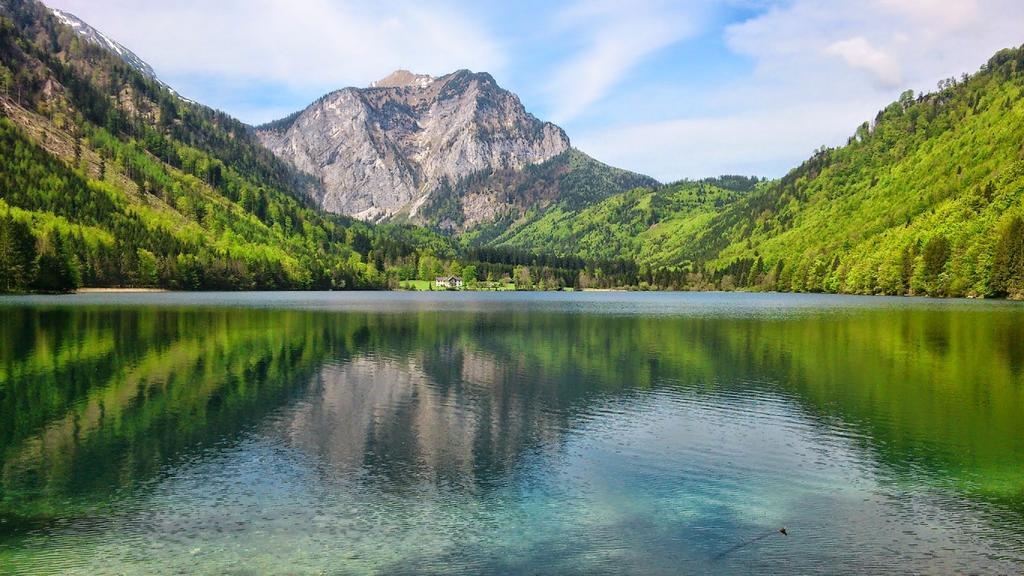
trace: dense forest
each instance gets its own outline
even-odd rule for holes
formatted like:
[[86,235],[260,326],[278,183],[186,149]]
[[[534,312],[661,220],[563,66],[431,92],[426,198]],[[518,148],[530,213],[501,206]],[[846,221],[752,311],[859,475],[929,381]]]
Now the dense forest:
[[[64,292],[81,286],[224,290],[273,289],[388,289],[408,280],[431,280],[439,274],[462,274],[470,281],[512,281],[519,289],[614,288],[698,290],[731,289],[1024,298],[1024,48],[1000,51],[975,75],[942,81],[932,94],[907,93],[857,129],[844,147],[824,148],[784,177],[773,181],[734,176],[665,185],[594,162],[581,166],[581,155],[570,153],[524,171],[525,176],[484,174],[454,185],[423,208],[433,228],[397,223],[372,225],[315,209],[319,182],[288,167],[260,145],[251,128],[225,114],[184,99],[104,49],[83,40],[35,0],[11,0],[0,6],[0,292]],[[518,197],[546,199],[524,215],[468,228],[450,217],[455,196],[501,181]],[[611,194],[626,181],[637,189]],[[565,175],[583,174],[581,183]]]
[[[84,41],[53,18],[45,7],[31,0],[7,2],[0,13],[0,292],[64,292],[80,287],[152,287],[195,290],[306,289],[387,289],[411,279],[432,280],[436,275],[468,272],[483,279],[515,279],[521,288],[561,289],[594,277],[593,285],[614,286],[636,283],[636,268],[630,260],[585,261],[518,250],[469,249],[449,236],[407,224],[372,225],[318,211],[309,199],[318,183],[291,170],[260,145],[249,127],[222,113],[185,100],[104,49]],[[605,167],[607,178],[622,178],[624,173]],[[561,162],[548,169],[556,178]],[[654,183],[639,177],[637,184]]]
[[[935,93],[915,95],[910,91],[857,129],[844,147],[820,149],[813,157],[778,181],[744,181],[733,178],[702,182],[686,182],[654,190],[638,190],[575,210],[553,210],[497,239],[499,245],[528,247],[591,258],[613,253],[633,255],[647,281],[663,287],[683,289],[737,289],[905,295],[1024,297],[1024,64],[1024,48],[998,52],[976,75],[941,81]],[[678,279],[682,269],[684,282],[661,283],[655,271],[669,269],[660,276]]]
[[161,287],[183,289],[310,289],[385,288],[398,282],[395,269],[425,253],[448,259],[454,256],[452,241],[409,226],[378,227],[318,212],[307,199],[304,188],[315,185],[289,169],[259,145],[249,128],[223,114],[184,100],[103,49],[82,40],[70,29],[59,24],[41,4],[29,1],[6,2],[0,25],[0,195],[0,291],[65,291],[80,286]]
[[673,243],[678,239],[694,235],[727,205],[735,202],[760,182],[756,178],[724,177],[697,182],[685,181],[656,188],[638,188],[595,204],[574,209],[566,204],[559,204],[521,225],[510,229],[495,239],[495,244],[522,249],[541,249],[593,259],[608,259],[629,255],[641,266],[647,276],[653,271],[680,279],[693,269],[682,246]]

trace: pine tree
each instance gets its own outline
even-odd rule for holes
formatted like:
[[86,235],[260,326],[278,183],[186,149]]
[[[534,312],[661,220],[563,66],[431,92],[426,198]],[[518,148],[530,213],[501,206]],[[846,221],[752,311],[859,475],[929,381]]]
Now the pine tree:
[[71,292],[78,288],[80,281],[78,266],[60,233],[52,229],[47,236],[44,248],[41,252],[38,261],[38,271],[35,281],[35,289],[42,292],[58,293]]
[[944,294],[941,277],[951,253],[950,241],[941,233],[932,237],[924,246],[922,257],[922,282],[929,295],[935,296]]
[[0,218],[0,292],[20,292],[28,289],[35,275],[36,247],[36,241],[29,227],[26,223],[16,220],[8,213]]
[[910,243],[904,249],[901,256],[901,275],[902,291],[905,295],[911,291],[915,261],[917,256],[917,243]]
[[1024,296],[1024,220],[1019,216],[1015,216],[1001,234],[996,250],[990,282],[990,290],[994,296],[1012,296],[1017,297]]

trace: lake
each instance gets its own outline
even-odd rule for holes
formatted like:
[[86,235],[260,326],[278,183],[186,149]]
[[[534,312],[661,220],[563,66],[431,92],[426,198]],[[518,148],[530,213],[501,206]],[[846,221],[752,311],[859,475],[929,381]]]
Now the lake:
[[610,293],[196,293],[0,297],[0,573],[31,574],[213,573],[382,574],[995,573],[1024,573],[1024,306],[1015,303],[802,295]]

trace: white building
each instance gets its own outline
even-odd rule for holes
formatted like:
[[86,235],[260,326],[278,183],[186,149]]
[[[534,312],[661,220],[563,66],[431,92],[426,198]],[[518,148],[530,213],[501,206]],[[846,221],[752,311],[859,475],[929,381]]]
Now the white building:
[[438,288],[445,289],[458,289],[463,287],[463,281],[461,277],[455,276],[448,276],[442,277],[440,276],[435,278],[435,284]]

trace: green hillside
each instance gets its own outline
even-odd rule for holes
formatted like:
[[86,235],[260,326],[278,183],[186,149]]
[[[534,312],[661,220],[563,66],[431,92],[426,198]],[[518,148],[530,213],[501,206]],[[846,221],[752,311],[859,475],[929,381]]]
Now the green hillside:
[[[186,100],[106,50],[83,40],[35,0],[10,0],[0,5],[0,292],[65,291],[79,286],[193,289],[337,289],[398,287],[401,281],[432,280],[435,275],[462,273],[474,280],[513,281],[523,287],[645,287],[679,289],[735,289],[947,296],[1024,296],[1024,48],[1000,51],[975,75],[941,82],[936,93],[916,96],[910,91],[859,128],[844,147],[822,150],[781,179],[769,181],[733,176],[661,186],[649,178],[607,166],[575,150],[517,172],[478,174],[432,196],[420,212],[431,228],[400,224],[374,226],[319,211],[310,199],[320,193],[318,182],[291,169],[261,145],[250,127],[220,112]],[[465,199],[498,189],[505,201],[497,207],[464,207]]]
[[[421,210],[429,225],[436,228],[462,231],[460,236],[463,243],[478,245],[490,242],[511,228],[536,219],[551,209],[576,209],[591,205],[619,193],[639,187],[654,187],[659,184],[652,178],[606,165],[575,149],[571,149],[540,164],[527,166],[517,171],[482,172],[463,180],[452,186],[445,184],[439,191],[435,192]],[[485,218],[480,222],[466,222],[464,199],[487,190],[497,191],[506,204],[493,218]],[[540,243],[531,248],[544,251],[545,245]]]
[[611,259],[627,253],[647,267],[679,267],[689,263],[689,254],[682,251],[683,246],[674,244],[672,239],[695,235],[719,212],[751,189],[755,181],[744,181],[743,185],[729,189],[723,187],[732,184],[721,181],[682,182],[657,188],[637,188],[595,204],[580,204],[575,207],[564,203],[537,213],[520,225],[511,228],[493,241],[499,245],[577,255],[591,259]]
[[[657,191],[633,191],[581,210],[555,210],[498,238],[496,243],[517,246],[541,246],[589,255],[628,253],[649,269],[684,266],[688,273],[686,286],[870,294],[924,294],[936,296],[1024,296],[1024,48],[1001,51],[975,75],[941,82],[939,91],[918,97],[908,92],[858,129],[845,147],[822,150],[780,180],[760,184],[747,193],[728,193],[708,184],[688,183]],[[702,188],[712,201],[696,196]]]
[[687,240],[689,250],[715,267],[761,259],[765,265],[754,274],[754,284],[786,290],[829,291],[870,294],[918,294],[964,296],[1019,294],[1024,291],[1020,220],[1024,208],[1024,49],[1000,51],[976,76],[941,82],[939,91],[915,98],[909,91],[879,114],[873,123],[862,125],[844,148],[824,150],[779,181],[729,207],[697,235]]
[[310,183],[295,174],[260,145],[248,127],[226,115],[182,99],[162,85],[138,72],[112,53],[82,40],[68,27],[61,25],[38,1],[13,0],[0,7],[0,239],[0,291],[63,291],[79,286],[153,286],[188,289],[247,289],[382,288],[397,284],[396,270],[424,253],[451,257],[450,243],[423,230],[397,227],[378,228],[317,212],[305,198]]

